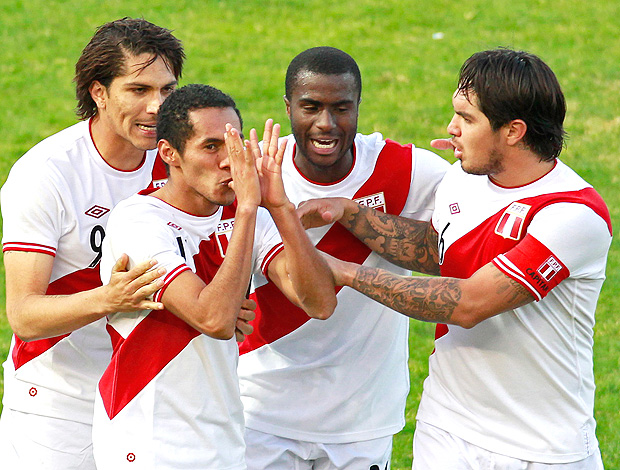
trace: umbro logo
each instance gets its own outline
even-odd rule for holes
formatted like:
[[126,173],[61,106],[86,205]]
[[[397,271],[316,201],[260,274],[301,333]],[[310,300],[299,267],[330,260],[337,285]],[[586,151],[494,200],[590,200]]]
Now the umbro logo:
[[98,219],[110,212],[110,209],[101,206],[95,205],[88,209],[84,214],[92,217]]

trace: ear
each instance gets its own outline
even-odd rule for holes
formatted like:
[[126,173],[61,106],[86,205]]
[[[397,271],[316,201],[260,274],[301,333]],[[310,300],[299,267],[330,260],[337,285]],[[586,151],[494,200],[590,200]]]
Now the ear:
[[180,166],[179,159],[179,155],[176,149],[165,139],[160,139],[157,144],[158,151],[163,161],[171,167],[176,167]]
[[285,94],[283,97],[286,107],[287,116],[288,116],[290,120],[291,113],[290,106],[290,102]]
[[95,80],[91,84],[89,88],[90,94],[96,105],[100,109],[105,109],[106,102],[108,96],[106,87],[101,84],[100,82]]
[[506,143],[512,146],[516,145],[522,141],[527,131],[527,124],[523,120],[519,119],[515,119],[506,124]]

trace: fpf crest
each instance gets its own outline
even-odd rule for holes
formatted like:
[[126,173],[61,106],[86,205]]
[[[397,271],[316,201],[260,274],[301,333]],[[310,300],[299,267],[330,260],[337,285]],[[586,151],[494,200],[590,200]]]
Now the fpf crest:
[[495,233],[500,236],[507,239],[520,240],[522,236],[522,232],[524,224],[525,218],[532,206],[517,202],[512,202],[503,213],[498,222],[495,229]]

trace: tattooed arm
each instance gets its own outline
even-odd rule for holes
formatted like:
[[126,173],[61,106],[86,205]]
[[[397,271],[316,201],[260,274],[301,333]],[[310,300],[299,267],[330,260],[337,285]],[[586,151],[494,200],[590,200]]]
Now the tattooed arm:
[[361,241],[378,254],[395,265],[414,271],[427,274],[439,274],[437,235],[429,222],[415,220],[384,213],[358,204],[346,198],[326,198],[312,200],[301,203],[298,209],[298,214],[305,228],[315,227],[338,221]]
[[467,279],[399,276],[378,268],[371,268],[343,261],[325,255],[338,285],[348,286],[381,303],[412,318],[427,322],[453,324],[469,329],[484,320],[505,311],[519,307],[534,300],[533,296],[521,285],[501,272],[491,263],[484,266]]

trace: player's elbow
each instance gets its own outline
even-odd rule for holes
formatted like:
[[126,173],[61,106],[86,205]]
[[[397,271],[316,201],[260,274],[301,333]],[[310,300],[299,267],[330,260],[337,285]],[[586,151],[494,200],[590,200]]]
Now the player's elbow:
[[41,338],[40,332],[36,329],[36,325],[26,320],[23,315],[21,315],[18,308],[7,304],[7,308],[6,312],[9,325],[15,336],[25,342],[33,341]]
[[472,298],[468,299],[464,297],[453,313],[450,323],[466,329],[471,329],[487,318],[488,318],[494,314],[488,311],[489,307],[483,297],[479,298]]
[[311,305],[304,305],[304,309],[308,315],[312,318],[321,320],[325,320],[329,318],[333,313],[337,305],[337,300],[335,296],[326,296],[321,298],[319,302],[314,303]]
[[214,339],[225,340],[231,339],[235,333],[235,321],[231,321],[219,319],[207,318],[202,321],[197,325],[197,329],[202,333]]

